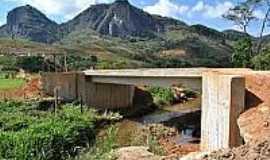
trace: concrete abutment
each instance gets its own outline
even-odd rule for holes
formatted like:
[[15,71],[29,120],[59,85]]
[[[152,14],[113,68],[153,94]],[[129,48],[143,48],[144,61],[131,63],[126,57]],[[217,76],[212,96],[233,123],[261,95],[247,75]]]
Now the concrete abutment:
[[204,151],[212,151],[217,150],[223,148],[229,148],[238,146],[242,144],[242,137],[241,139],[239,128],[237,124],[237,120],[240,115],[244,110],[245,104],[245,78],[241,76],[235,75],[226,75],[215,72],[208,72],[203,74],[203,79],[202,104],[201,137],[201,149]]

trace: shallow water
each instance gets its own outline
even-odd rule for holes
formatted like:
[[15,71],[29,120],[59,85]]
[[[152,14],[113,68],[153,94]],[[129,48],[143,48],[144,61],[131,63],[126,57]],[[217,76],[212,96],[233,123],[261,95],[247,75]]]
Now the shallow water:
[[171,106],[167,106],[152,113],[135,119],[126,119],[118,123],[117,125],[119,129],[118,138],[122,146],[132,145],[128,143],[139,137],[143,127],[149,124],[163,124],[167,126],[172,128],[176,128],[180,134],[176,135],[170,139],[173,143],[178,144],[199,143],[200,138],[194,132],[198,132],[199,128],[198,124],[200,124],[200,115],[197,114],[200,112],[200,97],[183,104],[179,104]]

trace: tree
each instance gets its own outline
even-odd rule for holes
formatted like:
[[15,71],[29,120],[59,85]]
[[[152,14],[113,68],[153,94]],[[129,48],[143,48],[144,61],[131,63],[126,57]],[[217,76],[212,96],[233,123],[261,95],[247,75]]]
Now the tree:
[[[256,45],[256,49],[255,53],[258,54],[260,53],[263,47],[264,39],[263,35],[264,35],[267,25],[270,19],[270,0],[247,0],[243,2],[230,9],[229,10],[225,15],[223,15],[224,18],[234,22],[237,25],[244,31],[242,32],[248,33],[248,28],[251,22],[261,20],[261,26],[259,30],[258,31],[259,35],[259,39]],[[258,14],[258,12],[263,13],[264,16],[259,18],[255,16],[256,11]]]
[[256,56],[252,59],[252,63],[255,69],[258,70],[270,70],[270,50],[264,50],[262,53]]
[[256,19],[256,17],[254,15],[254,10],[255,8],[250,5],[249,5],[245,2],[246,3],[241,3],[238,5],[234,7],[229,9],[229,11],[225,14],[223,16],[224,18],[234,22],[237,26],[238,26],[246,33],[248,33],[247,29],[249,25],[252,20]]
[[238,41],[234,46],[234,52],[232,56],[232,62],[234,66],[235,67],[244,68],[248,68],[252,66],[251,64],[252,54],[252,40],[249,38],[245,38],[243,39]]
[[264,18],[262,19],[262,23],[259,35],[259,40],[257,45],[256,52],[258,54],[260,53],[263,47],[264,40],[263,36],[267,25],[268,20],[269,22],[270,14],[270,0],[249,0],[249,3],[254,5],[254,4],[258,6],[266,6]]

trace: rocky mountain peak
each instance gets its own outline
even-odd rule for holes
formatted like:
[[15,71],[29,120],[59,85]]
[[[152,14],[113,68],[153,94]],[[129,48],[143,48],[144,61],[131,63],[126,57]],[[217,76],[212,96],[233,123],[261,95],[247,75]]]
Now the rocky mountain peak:
[[166,31],[166,28],[171,25],[179,25],[183,27],[184,23],[173,19],[152,15],[130,4],[128,0],[117,0],[110,4],[99,4],[90,6],[90,7],[71,20],[63,24],[59,25],[51,20],[44,14],[37,9],[29,5],[16,8],[8,13],[7,24],[0,28],[0,36],[7,36],[23,38],[39,42],[52,43],[60,39],[71,32],[89,29],[96,31],[101,34],[119,37],[151,37],[157,33]]
[[44,14],[35,8],[29,5],[18,7],[8,13],[7,19],[6,32],[13,37],[17,37],[26,38],[35,41],[41,42],[50,43],[56,40],[57,39],[56,35],[58,24],[52,21]]
[[114,4],[115,3],[128,4],[129,4],[129,1],[127,0],[115,0]]
[[116,0],[115,2],[110,4],[104,5],[96,5],[92,6],[83,12],[72,20],[63,25],[64,30],[71,32],[75,30],[80,30],[90,28],[102,34],[119,37],[140,36],[138,37],[147,36],[152,36],[156,32],[161,32],[165,31],[166,27],[169,25],[175,25],[177,20],[172,21],[171,19],[167,18],[158,18],[147,13],[142,10],[131,5],[128,0]]

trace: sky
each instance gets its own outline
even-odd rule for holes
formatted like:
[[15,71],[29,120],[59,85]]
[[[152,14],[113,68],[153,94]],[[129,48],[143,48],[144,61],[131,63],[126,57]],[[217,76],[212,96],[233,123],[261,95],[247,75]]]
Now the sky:
[[[228,9],[232,7],[242,0],[129,0],[130,3],[137,7],[142,9],[147,12],[153,14],[157,14],[162,16],[171,17],[185,22],[190,25],[195,24],[201,24],[221,31],[227,29],[232,29],[241,30],[235,24],[222,18],[222,16]],[[29,4],[35,7],[47,15],[51,19],[58,23],[62,23],[67,21],[71,19],[79,13],[87,8],[91,5],[102,3],[111,3],[115,0],[0,0],[0,25],[6,24],[6,17],[8,12],[14,8],[19,6]],[[249,32],[255,36],[259,34],[255,31],[257,31],[260,26],[260,22],[255,22],[250,26]],[[256,12],[255,14],[258,18],[262,18],[263,14],[260,12]]]

